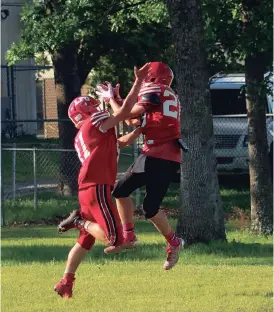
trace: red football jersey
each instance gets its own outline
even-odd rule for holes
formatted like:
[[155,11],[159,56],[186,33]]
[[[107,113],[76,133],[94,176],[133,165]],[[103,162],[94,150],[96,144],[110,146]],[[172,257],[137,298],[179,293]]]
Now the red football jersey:
[[158,158],[181,162],[181,150],[176,140],[181,137],[180,128],[180,104],[173,90],[168,86],[160,84],[146,83],[142,87],[139,93],[137,105],[143,106],[146,110],[144,114],[142,127],[145,141],[142,151],[146,155]]
[[101,131],[100,128],[102,121],[110,116],[107,111],[101,111],[94,107],[94,113],[92,113],[91,117],[84,122],[76,136],[74,145],[82,165],[79,174],[78,181],[79,189],[83,189],[96,184],[105,184],[113,186],[115,182],[117,173],[117,166],[118,148],[115,127],[105,132]]

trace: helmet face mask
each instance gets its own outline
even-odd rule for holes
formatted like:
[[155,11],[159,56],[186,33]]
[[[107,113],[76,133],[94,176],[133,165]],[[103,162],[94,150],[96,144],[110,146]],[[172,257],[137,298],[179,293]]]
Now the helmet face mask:
[[169,86],[170,86],[173,80],[174,76],[172,71],[169,66],[161,62],[151,62],[150,66],[145,82],[151,82],[163,84]]
[[73,100],[69,107],[68,111],[68,115],[71,120],[78,129],[82,126],[83,122],[90,117],[93,112],[98,110],[98,106],[100,105],[100,101],[93,98],[89,96],[85,96],[85,97],[81,96]]

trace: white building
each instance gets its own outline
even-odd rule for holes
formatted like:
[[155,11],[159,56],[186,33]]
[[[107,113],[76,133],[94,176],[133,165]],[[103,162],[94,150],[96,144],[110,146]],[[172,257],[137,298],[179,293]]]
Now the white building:
[[[33,59],[29,59],[25,61],[18,62],[13,73],[11,69],[7,67],[7,62],[5,58],[5,54],[13,42],[19,42],[22,28],[22,24],[20,21],[20,12],[23,4],[29,1],[21,0],[3,0],[1,8],[1,66],[2,64],[1,73],[1,120],[7,120],[7,109],[9,108],[12,115],[12,111],[16,120],[21,120],[30,119],[35,120],[37,119],[36,98],[36,91],[35,70],[29,69],[35,65]],[[21,130],[28,134],[32,134],[36,133],[36,122],[21,122],[22,126]],[[2,130],[3,128],[4,124],[2,124]],[[2,10],[7,10],[6,12]]]

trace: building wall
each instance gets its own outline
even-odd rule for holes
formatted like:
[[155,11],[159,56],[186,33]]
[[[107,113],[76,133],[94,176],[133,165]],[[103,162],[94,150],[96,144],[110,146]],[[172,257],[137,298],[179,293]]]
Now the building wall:
[[[43,105],[44,119],[58,119],[57,102],[55,90],[55,84],[54,79],[44,79],[43,82]],[[56,123],[50,122],[45,122],[44,125],[44,137],[47,138],[59,138],[58,122],[54,122]]]
[[[35,70],[25,70],[23,71],[15,71],[14,74],[15,112],[15,116],[17,120],[28,119],[37,119],[36,104],[36,91]],[[22,26],[20,19],[20,15],[21,8],[20,4],[27,2],[23,0],[3,0],[1,9],[9,9],[9,15],[5,20],[1,22],[1,65],[7,65],[7,62],[5,58],[5,54],[13,42],[19,42]],[[7,87],[8,81],[5,67],[1,69],[1,98],[12,106],[12,93],[8,97],[8,89]],[[32,134],[36,133],[36,123],[23,123],[23,129],[25,133]],[[27,60],[18,62],[16,65],[35,66],[33,58]],[[15,3],[18,6],[14,6]]]
[[[55,86],[54,79],[52,78],[43,78],[42,82],[43,84],[43,114],[44,114],[43,118],[46,119],[58,119],[57,102],[55,90]],[[47,138],[58,138],[59,136],[58,123],[56,122],[45,122],[44,125],[44,137]],[[88,95],[90,87],[91,86],[85,85],[84,84],[81,90],[81,95],[84,96]]]

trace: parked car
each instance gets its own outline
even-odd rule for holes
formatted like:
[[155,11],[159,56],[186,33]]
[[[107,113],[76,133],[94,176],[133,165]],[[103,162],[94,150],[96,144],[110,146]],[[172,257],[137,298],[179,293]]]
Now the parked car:
[[[243,89],[245,82],[245,74],[227,74],[219,73],[210,78],[210,86],[214,133],[215,137],[215,152],[217,160],[217,170],[220,175],[235,174],[248,174],[249,167],[248,162],[248,122],[247,124],[245,93]],[[273,170],[273,116],[267,114],[273,114],[273,97],[270,95],[266,95],[265,100],[267,132],[267,136],[269,149],[269,158]]]
[[[215,151],[218,165],[217,167],[219,174],[244,174],[248,173],[248,130],[245,94],[243,87],[245,83],[245,74],[217,74],[210,79],[211,102],[212,108],[214,133],[216,142],[215,143]],[[267,131],[267,135],[269,150],[272,142],[273,142],[273,116],[266,116]],[[273,110],[273,99],[271,95],[266,95],[265,100],[266,114],[272,114]]]

